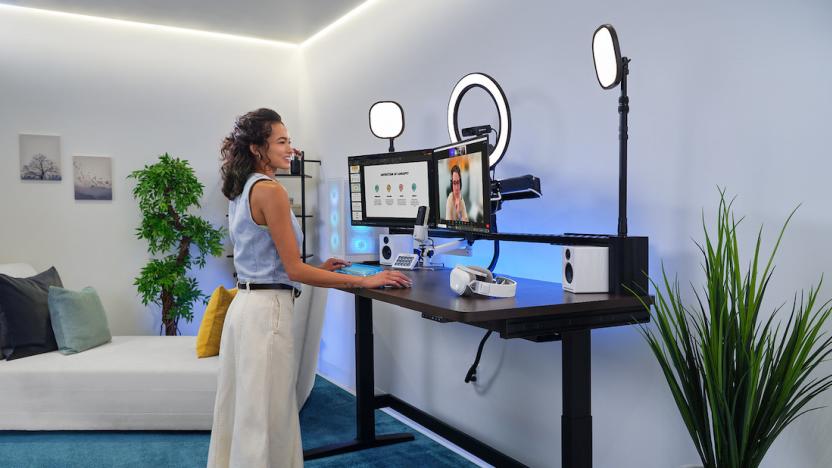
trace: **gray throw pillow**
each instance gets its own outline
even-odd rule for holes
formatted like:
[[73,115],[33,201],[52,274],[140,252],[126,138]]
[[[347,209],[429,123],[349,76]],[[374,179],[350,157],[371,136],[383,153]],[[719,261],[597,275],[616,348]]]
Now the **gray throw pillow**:
[[92,287],[87,287],[79,291],[73,291],[59,287],[49,286],[48,302],[51,321],[58,347],[58,351],[63,354],[72,354],[87,350],[112,341],[104,309],[97,293]]

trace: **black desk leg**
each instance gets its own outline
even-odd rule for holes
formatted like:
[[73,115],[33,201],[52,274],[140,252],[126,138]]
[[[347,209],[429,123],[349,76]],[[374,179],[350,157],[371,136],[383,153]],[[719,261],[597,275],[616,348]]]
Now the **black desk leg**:
[[563,373],[562,377],[563,397],[562,432],[562,467],[567,468],[592,468],[592,428],[591,405],[591,339],[590,330],[579,331],[562,333],[562,344],[563,348],[562,363]]
[[356,407],[357,439],[363,441],[373,440],[375,436],[374,401],[374,348],[372,326],[372,300],[355,295],[355,341]]
[[402,442],[414,440],[414,434],[403,433],[375,436],[375,414],[373,337],[372,328],[372,300],[355,295],[355,314],[356,400],[356,440],[340,443],[304,451],[304,459],[309,460]]

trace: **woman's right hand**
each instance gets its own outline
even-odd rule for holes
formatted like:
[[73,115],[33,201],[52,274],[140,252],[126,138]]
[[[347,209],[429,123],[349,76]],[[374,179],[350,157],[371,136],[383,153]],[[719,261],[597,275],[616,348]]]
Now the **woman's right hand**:
[[374,275],[363,278],[362,287],[369,288],[378,288],[386,286],[401,288],[407,288],[411,286],[412,282],[409,277],[399,271],[391,270],[384,270]]

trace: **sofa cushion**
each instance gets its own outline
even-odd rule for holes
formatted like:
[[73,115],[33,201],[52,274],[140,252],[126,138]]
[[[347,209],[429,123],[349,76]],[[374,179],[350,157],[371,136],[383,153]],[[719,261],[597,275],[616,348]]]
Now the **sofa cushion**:
[[74,354],[110,342],[112,338],[109,329],[104,308],[98,295],[92,287],[85,288],[80,291],[74,291],[50,285],[48,292],[48,304],[51,321],[59,352],[63,354]]
[[219,286],[213,292],[203,316],[196,342],[197,357],[201,358],[215,356],[219,355],[221,336],[225,318],[229,305],[234,298],[237,292],[237,287],[227,291],[223,286]]
[[51,324],[48,306],[48,286],[62,286],[58,271],[54,267],[30,278],[15,278],[0,273],[0,348],[6,359],[11,360],[56,350],[57,346]]

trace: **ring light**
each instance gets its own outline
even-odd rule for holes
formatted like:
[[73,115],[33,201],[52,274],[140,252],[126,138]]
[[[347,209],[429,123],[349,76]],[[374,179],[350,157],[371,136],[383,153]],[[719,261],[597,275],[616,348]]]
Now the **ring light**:
[[501,159],[504,155],[510,139],[511,127],[510,111],[504,92],[494,79],[484,73],[471,73],[459,80],[452,92],[449,102],[447,118],[449,135],[452,143],[459,142],[461,138],[458,121],[458,111],[460,102],[466,93],[473,88],[478,87],[484,89],[490,96],[497,107],[500,126],[496,144],[493,150],[489,155],[489,167],[493,168]]

